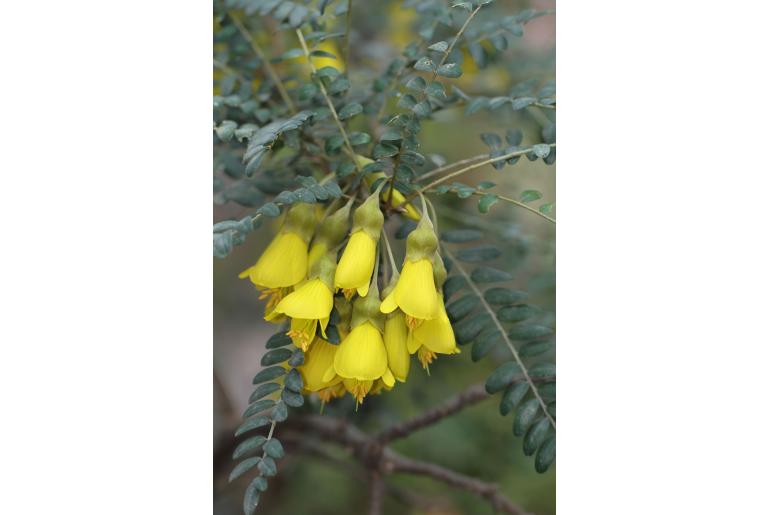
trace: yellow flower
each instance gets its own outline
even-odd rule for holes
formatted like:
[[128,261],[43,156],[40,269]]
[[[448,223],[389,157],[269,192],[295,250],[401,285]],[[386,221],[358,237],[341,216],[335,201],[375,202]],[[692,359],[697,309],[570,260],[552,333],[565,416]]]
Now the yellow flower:
[[348,220],[353,200],[352,197],[346,205],[339,209],[322,221],[320,226],[317,231],[308,255],[308,268],[312,268],[317,261],[330,250],[335,248],[344,238],[348,231],[349,225]]
[[308,244],[314,227],[315,219],[312,205],[304,203],[297,203],[287,213],[283,224],[279,232],[268,246],[255,264],[239,274],[239,278],[249,278],[254,285],[261,291],[260,299],[269,297],[266,309],[266,315],[270,314],[273,307],[277,305],[286,292],[285,288],[292,287],[305,279],[308,269],[308,262],[307,258]]
[[409,372],[410,364],[410,356],[407,345],[408,331],[403,313],[399,311],[397,311],[386,319],[384,333],[384,341],[388,358],[388,365],[396,380],[401,382],[405,382]]
[[371,389],[375,381],[382,379],[386,386],[392,387],[395,383],[395,379],[388,365],[388,357],[382,334],[382,315],[378,313],[379,293],[375,286],[368,296],[357,299],[354,304],[353,310],[352,330],[342,341],[334,357],[333,367],[327,372],[323,379],[330,380],[335,374],[342,377],[347,390],[355,397],[358,403],[362,402]]
[[281,314],[292,318],[290,330],[287,334],[291,337],[295,345],[306,351],[315,338],[317,327],[320,323],[322,335],[326,338],[326,329],[334,303],[333,294],[331,283],[335,265],[332,256],[327,254],[316,263],[310,275],[314,276],[297,288],[278,303],[273,312],[266,316],[268,320]]
[[345,297],[349,299],[357,292],[360,297],[365,297],[369,290],[369,285],[376,261],[377,243],[384,219],[379,207],[378,190],[356,209],[350,238],[338,263],[334,279],[335,288],[342,289]]
[[436,255],[438,243],[432,224],[427,216],[423,216],[416,229],[411,232],[407,239],[406,254],[401,272],[397,278],[395,287],[382,302],[380,309],[383,313],[391,313],[398,307],[406,314],[406,322],[409,328],[413,329],[418,326],[424,321],[436,318],[439,313],[439,301],[434,271],[433,260]]
[[418,358],[425,369],[438,354],[456,354],[461,351],[457,346],[453,330],[445,309],[442,294],[438,294],[439,298],[439,313],[436,318],[428,320],[410,332],[407,339],[408,353],[413,354],[418,351]]
[[303,379],[304,384],[303,388],[306,393],[313,392],[317,392],[334,386],[338,384],[343,380],[338,375],[327,381],[323,380],[326,371],[333,365],[334,357],[338,347],[325,341],[317,336],[306,353],[304,363],[297,368]]

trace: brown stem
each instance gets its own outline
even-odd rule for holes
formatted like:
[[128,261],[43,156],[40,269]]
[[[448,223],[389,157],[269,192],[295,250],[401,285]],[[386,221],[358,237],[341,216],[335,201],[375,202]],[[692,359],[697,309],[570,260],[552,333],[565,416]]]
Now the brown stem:
[[383,510],[385,485],[380,472],[376,470],[372,470],[370,473],[370,494],[369,515],[383,515]]

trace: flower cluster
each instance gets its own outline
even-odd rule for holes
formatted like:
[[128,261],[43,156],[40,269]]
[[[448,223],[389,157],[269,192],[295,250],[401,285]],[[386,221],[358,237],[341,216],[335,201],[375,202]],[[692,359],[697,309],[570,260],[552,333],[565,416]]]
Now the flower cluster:
[[[366,396],[393,388],[397,382],[405,382],[409,373],[411,356],[415,354],[425,370],[438,354],[460,353],[445,309],[442,288],[447,274],[438,251],[438,239],[424,204],[422,215],[399,194],[395,201],[403,206],[403,215],[418,220],[418,225],[407,237],[403,266],[398,270],[383,228],[384,218],[379,202],[387,198],[381,186],[352,212],[352,226],[350,222],[353,197],[347,204],[328,215],[318,213],[313,205],[298,202],[290,208],[279,231],[255,265],[241,273],[240,278],[248,277],[261,293],[259,299],[267,299],[264,319],[277,323],[289,322],[287,334],[296,346],[305,352],[305,362],[298,368],[304,379],[304,393],[315,393],[325,402],[349,392],[359,404]],[[390,268],[389,278],[380,273],[380,261]],[[379,249],[380,241],[385,241],[385,249]],[[379,281],[385,286],[380,294]]]

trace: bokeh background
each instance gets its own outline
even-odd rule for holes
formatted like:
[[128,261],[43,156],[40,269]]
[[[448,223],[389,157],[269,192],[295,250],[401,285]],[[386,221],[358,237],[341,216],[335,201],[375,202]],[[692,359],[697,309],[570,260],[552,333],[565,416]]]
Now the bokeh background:
[[[253,264],[274,233],[276,225],[264,224],[227,258],[214,260],[214,514],[239,515],[247,477],[228,485],[227,477],[234,463],[229,459],[235,444],[233,434],[252,390],[251,379],[258,369],[266,340],[276,329],[261,318],[263,307],[249,281],[236,278],[239,272]],[[537,515],[555,514],[555,464],[546,474],[535,473],[532,459],[522,455],[521,440],[511,433],[512,417],[501,418],[496,400],[491,398],[393,444],[396,450],[410,457],[431,461],[496,484],[516,503]],[[487,215],[479,215],[475,200],[445,195],[437,205],[442,230],[459,226],[480,228],[505,252],[492,266],[514,272],[510,286],[529,292],[528,302],[555,312],[554,256],[555,226],[518,207],[498,201]],[[260,501],[259,513],[279,515],[365,514],[368,494],[365,473],[340,449],[329,448],[334,455],[325,458],[289,453],[279,463],[279,472]],[[503,356],[491,354],[474,364],[467,346],[461,354],[452,357],[442,356],[432,364],[429,377],[413,362],[409,380],[383,395],[368,397],[356,413],[351,398],[340,399],[325,407],[325,413],[344,415],[364,430],[371,431],[417,414],[473,384],[483,382]],[[554,114],[538,109],[482,111],[466,117],[463,106],[441,112],[432,120],[423,122],[422,153],[439,155],[452,162],[489,151],[478,135],[489,131],[504,136],[507,129],[522,129],[525,143],[539,143],[542,127],[554,121]],[[527,23],[523,36],[512,41],[502,61],[479,71],[467,57],[458,84],[468,94],[494,96],[506,94],[514,85],[533,78],[541,85],[555,78],[555,16],[544,16]],[[366,87],[413,37],[412,10],[401,9],[401,1],[354,2],[351,80],[354,89]],[[387,481],[428,501],[424,506],[409,506],[389,496],[385,501],[386,514],[476,514],[493,513],[487,502],[427,479],[403,475],[389,477]],[[523,190],[534,189],[543,193],[542,202],[555,202],[555,167],[524,159],[499,171],[488,165],[467,175],[461,180],[469,185],[485,179],[496,183],[498,192],[516,198]],[[497,1],[488,16],[514,14],[526,8],[551,9],[553,2]],[[215,203],[214,221],[243,216],[244,208],[230,203]],[[274,56],[291,47],[291,43],[266,33],[260,35]],[[398,241],[396,255],[403,253]]]

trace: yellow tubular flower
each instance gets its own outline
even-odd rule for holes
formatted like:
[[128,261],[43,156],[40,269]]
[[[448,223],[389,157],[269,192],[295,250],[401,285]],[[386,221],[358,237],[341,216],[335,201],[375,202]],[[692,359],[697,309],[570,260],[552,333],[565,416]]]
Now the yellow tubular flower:
[[338,263],[334,279],[335,288],[342,289],[346,298],[350,299],[356,291],[361,298],[367,295],[376,258],[377,241],[384,222],[384,217],[379,207],[378,192],[374,192],[354,213],[354,220],[349,240]]
[[412,329],[420,325],[422,321],[436,318],[439,313],[439,300],[436,288],[432,259],[436,252],[438,241],[431,223],[427,217],[423,217],[418,226],[407,238],[407,251],[400,276],[393,291],[383,300],[380,310],[384,313],[391,313],[397,308],[401,309],[406,316],[407,325]]
[[453,330],[445,309],[443,299],[443,295],[439,293],[439,315],[434,319],[426,321],[418,327],[411,331],[407,339],[407,345],[408,351],[411,355],[419,351],[418,357],[424,368],[434,359],[436,354],[456,354],[461,352],[457,346]]
[[[394,188],[391,195],[390,188],[384,188],[380,195],[381,200],[386,203],[390,200],[390,204],[394,207],[404,206],[405,211],[403,215],[415,221],[420,221],[420,214],[414,206],[410,203],[405,204],[406,198],[401,192]],[[386,177],[384,172],[367,173],[364,177],[364,181],[369,187],[380,178]],[[373,162],[372,160],[363,156],[356,155],[356,159],[361,167]]]
[[332,255],[327,254],[316,263],[310,274],[311,278],[300,286],[278,303],[273,312],[266,316],[268,320],[280,314],[286,315],[292,318],[290,331],[288,333],[295,345],[306,351],[315,338],[317,327],[320,323],[322,334],[326,337],[326,329],[334,303],[332,287],[332,280],[335,265]]
[[356,399],[357,403],[362,402],[376,380],[382,379],[386,386],[391,387],[395,384],[395,379],[388,365],[388,356],[382,335],[383,320],[377,309],[379,302],[379,292],[374,288],[370,295],[357,299],[354,304],[352,330],[342,341],[334,357],[333,367],[328,370],[322,379],[330,380],[335,373],[342,378],[346,388]]
[[385,323],[384,336],[384,341],[388,358],[388,365],[396,380],[401,382],[405,382],[409,372],[410,364],[410,355],[407,344],[408,331],[403,313],[397,311],[388,317]]
[[348,231],[349,226],[348,219],[353,201],[352,197],[346,205],[336,211],[324,219],[317,231],[308,255],[308,269],[312,268],[317,261],[330,250],[335,248],[344,238]]
[[249,278],[259,289],[268,289],[288,287],[295,285],[304,279],[307,273],[307,260],[308,244],[314,228],[315,220],[312,205],[304,203],[297,203],[288,211],[282,227],[279,232],[260,257],[256,264],[239,274],[239,278]]
[[341,382],[342,378],[337,375],[330,380],[324,382],[323,378],[327,370],[333,365],[334,357],[338,347],[327,342],[318,337],[316,337],[306,354],[304,362],[298,369],[303,379],[303,389],[304,393],[317,392],[335,386]]

